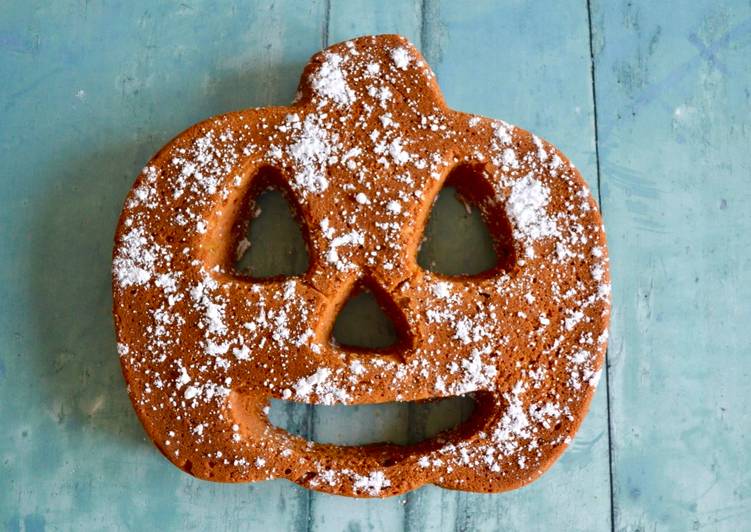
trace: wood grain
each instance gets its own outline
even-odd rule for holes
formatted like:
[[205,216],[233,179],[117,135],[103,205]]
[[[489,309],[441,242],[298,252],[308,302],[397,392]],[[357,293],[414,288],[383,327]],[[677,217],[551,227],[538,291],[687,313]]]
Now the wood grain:
[[615,300],[610,347],[615,529],[622,530],[748,530],[751,516],[749,459],[751,418],[747,407],[751,369],[751,286],[749,282],[751,218],[747,205],[751,197],[751,164],[748,159],[751,74],[751,9],[738,3],[694,2],[689,10],[639,1],[593,4],[600,165],[602,178],[602,206],[608,230]]
[[[501,7],[495,2],[474,2],[470,4],[443,1],[432,5],[427,14],[428,58],[436,72],[448,103],[452,107],[505,120],[530,130],[556,144],[573,159],[597,196],[597,175],[595,161],[594,123],[586,4],[562,5],[556,8],[538,3],[517,3]],[[610,527],[609,469],[605,378],[603,379],[585,423],[570,448],[556,465],[538,481],[520,490],[500,495],[457,494],[452,523],[442,522],[443,528],[462,530],[575,530],[603,530]],[[422,516],[414,515],[414,530],[421,530]]]
[[[421,17],[420,4],[416,2],[394,2],[379,9],[373,9],[373,3],[368,1],[332,0],[329,11],[328,38],[330,44],[365,34],[399,33],[411,39],[419,38]],[[352,500],[325,494],[313,493],[309,516],[312,530],[322,531],[347,530],[402,530],[405,511],[404,497],[395,497],[384,500]],[[313,419],[314,431],[316,435],[335,432],[345,426],[348,432],[369,434],[374,423],[391,428],[389,432],[397,439],[404,436],[409,428],[406,408],[379,409],[380,417],[376,419],[362,415],[359,408],[348,409],[335,418],[316,415]]]
[[113,231],[125,194],[144,162],[178,131],[207,116],[247,106],[288,103],[293,97],[301,69],[313,50],[320,48],[325,4],[280,2],[267,6],[227,4],[221,10],[210,1],[176,5],[130,2],[105,6],[75,2],[23,3],[4,8],[0,23],[0,66],[2,70],[0,148],[4,160],[0,216],[3,239],[1,265],[0,419],[5,429],[0,442],[0,526],[12,530],[224,529],[293,530],[307,527],[308,493],[286,482],[231,486],[200,482],[176,471],[145,440],[126,395],[114,345],[110,312],[110,267]]

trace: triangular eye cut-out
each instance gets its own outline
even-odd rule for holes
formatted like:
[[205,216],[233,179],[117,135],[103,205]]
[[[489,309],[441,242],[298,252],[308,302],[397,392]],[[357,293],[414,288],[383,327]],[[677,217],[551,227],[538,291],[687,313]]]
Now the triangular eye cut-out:
[[254,178],[254,184],[245,213],[250,219],[245,235],[238,243],[235,257],[236,261],[234,268],[237,273],[257,279],[276,278],[303,274],[308,269],[309,259],[307,248],[302,229],[295,216],[295,212],[285,196],[284,189],[277,184],[273,169],[269,169]]
[[335,344],[356,351],[384,351],[395,350],[406,342],[407,332],[406,322],[400,312],[389,298],[378,289],[362,282],[355,285],[338,314],[331,333],[331,341]]
[[511,268],[515,264],[510,224],[503,209],[493,199],[493,192],[484,175],[482,165],[462,164],[453,169],[447,178],[434,204],[423,235],[423,239],[417,258],[418,265],[426,270],[446,276],[473,276]]

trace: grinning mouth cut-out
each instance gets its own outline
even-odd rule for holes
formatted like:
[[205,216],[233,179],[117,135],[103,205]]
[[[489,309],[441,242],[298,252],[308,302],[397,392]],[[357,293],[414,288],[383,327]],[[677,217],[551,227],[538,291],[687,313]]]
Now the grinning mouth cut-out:
[[403,402],[357,405],[311,405],[292,401],[272,400],[268,416],[271,424],[291,434],[319,443],[349,446],[389,443],[405,446],[411,446],[434,438],[447,431],[459,429],[475,417],[477,401],[470,393],[466,395],[444,398],[427,401]]

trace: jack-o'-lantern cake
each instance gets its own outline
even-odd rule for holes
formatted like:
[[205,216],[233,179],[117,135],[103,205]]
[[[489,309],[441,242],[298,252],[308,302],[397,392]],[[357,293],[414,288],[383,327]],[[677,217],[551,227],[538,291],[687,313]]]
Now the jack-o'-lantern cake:
[[[598,380],[606,348],[610,290],[606,241],[598,209],[581,175],[558,149],[535,135],[504,122],[447,109],[432,71],[417,50],[401,36],[361,37],[332,46],[314,56],[304,70],[296,100],[291,106],[243,110],[211,118],[184,131],[156,154],[136,180],[126,200],[117,229],[113,259],[114,312],[120,357],[133,405],[152,441],[176,466],[200,478],[234,483],[282,477],[316,490],[361,497],[396,495],[428,483],[459,490],[494,492],[516,488],[540,476],[566,448],[584,418]],[[357,405],[398,401],[419,401],[470,394],[477,403],[471,418],[457,427],[414,445],[381,444],[344,446],[307,441],[268,422],[270,399],[316,404]],[[493,237],[498,261],[492,269],[477,275],[448,277],[420,268],[417,255],[430,209],[440,189],[448,184],[479,209]],[[311,265],[302,275],[258,279],[235,270],[236,252],[243,247],[253,199],[269,185],[284,191],[303,230]],[[336,316],[355,287],[368,287],[396,325],[401,341],[385,350],[350,349],[329,340]]]

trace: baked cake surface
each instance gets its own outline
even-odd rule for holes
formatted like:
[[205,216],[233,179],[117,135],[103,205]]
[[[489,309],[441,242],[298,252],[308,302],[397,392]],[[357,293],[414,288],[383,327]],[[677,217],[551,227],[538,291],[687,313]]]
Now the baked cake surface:
[[[180,468],[200,478],[233,483],[283,477],[313,489],[352,496],[390,496],[430,483],[468,491],[496,492],[520,487],[542,474],[566,448],[583,419],[598,381],[606,347],[610,290],[606,241],[596,204],[575,166],[551,144],[511,124],[447,109],[429,65],[408,41],[396,35],[357,38],[316,53],[304,70],[296,101],[292,106],[244,110],[215,117],[187,129],[156,154],[136,180],[126,200],[117,229],[113,259],[113,306],[120,358],[132,401],[145,429],[162,453]],[[472,417],[460,427],[415,445],[337,446],[306,441],[270,424],[266,415],[271,398],[315,404],[354,404],[424,400],[475,393],[477,405]],[[440,189],[448,183],[479,208],[495,240],[498,265],[476,276],[444,276],[419,268],[416,257],[430,209]],[[295,209],[306,238],[311,267],[301,276],[261,280],[239,274],[233,267],[238,250],[242,251],[253,198],[269,185],[282,189]],[[336,315],[355,286],[369,287],[396,324],[403,341],[389,349],[369,352],[334,345],[329,338]]]

